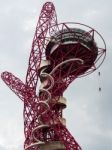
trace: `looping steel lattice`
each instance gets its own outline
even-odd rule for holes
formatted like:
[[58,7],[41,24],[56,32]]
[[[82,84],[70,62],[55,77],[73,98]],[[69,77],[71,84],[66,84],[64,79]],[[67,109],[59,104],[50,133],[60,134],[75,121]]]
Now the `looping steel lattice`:
[[[24,127],[25,139],[24,146],[25,150],[37,150],[41,149],[44,144],[48,143],[59,142],[63,144],[63,149],[70,150],[81,150],[81,148],[66,127],[66,123],[64,118],[62,114],[63,110],[66,106],[66,100],[63,96],[64,92],[72,81],[79,77],[85,76],[94,71],[101,65],[105,57],[106,51],[106,46],[104,41],[101,35],[94,29],[90,27],[83,24],[77,23],[57,23],[57,18],[54,5],[50,2],[46,2],[43,6],[42,10],[40,14],[35,33],[32,44],[31,55],[30,53],[28,69],[26,76],[26,82],[24,83],[19,79],[12,74],[8,72],[3,72],[1,76],[3,80],[9,87],[24,103]],[[37,87],[38,79],[40,79],[41,83],[38,94],[36,93]]]

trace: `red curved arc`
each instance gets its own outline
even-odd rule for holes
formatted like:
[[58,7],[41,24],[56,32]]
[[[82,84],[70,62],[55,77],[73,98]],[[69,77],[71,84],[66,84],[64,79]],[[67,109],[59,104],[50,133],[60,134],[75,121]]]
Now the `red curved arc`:
[[3,72],[1,75],[1,77],[2,79],[9,88],[23,101],[24,101],[24,97],[26,92],[26,87],[22,81],[18,78],[16,77],[11,73],[7,72]]
[[17,77],[12,74],[13,73],[7,72],[3,72],[1,75],[1,77],[2,79],[9,88],[23,101],[25,102],[23,103],[27,103],[31,102],[27,100],[30,100],[33,96],[34,98],[34,93],[33,89],[28,87]]
[[[38,80],[39,73],[38,72],[42,57],[43,57],[43,53],[45,49],[45,44],[46,46],[47,41],[46,37],[50,27],[53,25],[57,24],[57,18],[54,5],[50,2],[48,2],[44,4],[40,14],[36,29],[32,45],[31,53],[30,55],[28,68],[26,78],[26,83],[27,87],[29,87],[33,89],[35,94],[34,93],[34,98],[27,97],[26,99],[28,99],[30,98],[31,103],[32,101],[32,107],[29,105],[24,105],[24,128],[26,140],[25,141],[25,145],[31,144],[32,140],[31,138],[32,130],[34,127],[34,126],[37,116],[35,112],[36,110],[35,111],[36,106],[35,102],[38,103],[38,99],[36,96],[36,88]],[[52,28],[53,33],[54,31],[54,29],[56,28]]]
[[59,134],[60,142],[61,140],[64,144],[66,148],[66,150],[83,150],[81,148],[74,138],[65,126],[59,127],[61,126],[58,127],[57,125],[54,129],[57,134],[58,136]]
[[32,46],[31,53],[30,55],[28,68],[26,78],[26,86],[27,84],[30,88],[31,87],[36,90],[36,86],[38,81],[38,75],[39,77],[38,71],[41,61],[42,55],[44,50],[44,46],[46,43],[46,37],[48,30],[51,25],[57,24],[57,19],[54,5],[52,4],[54,3],[48,2],[44,4],[42,9],[40,15],[37,25],[33,41]]

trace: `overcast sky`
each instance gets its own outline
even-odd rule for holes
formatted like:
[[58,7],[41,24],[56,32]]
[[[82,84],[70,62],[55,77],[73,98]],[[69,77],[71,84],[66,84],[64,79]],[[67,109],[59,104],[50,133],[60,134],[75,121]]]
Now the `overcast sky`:
[[[65,93],[65,96],[67,99],[68,106],[64,114],[67,120],[67,126],[75,138],[81,146],[83,150],[112,150],[112,84],[112,12],[112,0],[76,0],[53,0],[56,9],[59,22],[71,22],[69,21],[80,22],[86,24],[93,27],[101,33],[105,40],[107,45],[107,56],[103,64],[99,70],[89,76],[77,79],[72,83]],[[39,14],[42,6],[46,0],[0,0],[0,73],[6,70],[13,73],[17,76],[24,81],[26,73],[30,51],[31,46],[34,33]],[[12,92],[8,88],[0,78],[0,150],[23,150],[24,135],[23,130],[23,104],[19,98]],[[101,93],[98,91],[99,85],[102,89]],[[100,71],[102,76],[98,77],[98,71]]]

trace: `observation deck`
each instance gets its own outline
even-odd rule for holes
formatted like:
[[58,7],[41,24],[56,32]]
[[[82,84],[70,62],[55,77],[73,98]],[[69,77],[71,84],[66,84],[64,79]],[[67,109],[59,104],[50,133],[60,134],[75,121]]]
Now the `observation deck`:
[[[46,49],[46,59],[50,61],[50,66],[51,70],[52,70],[54,66],[55,66],[63,61],[68,60],[73,58],[77,58],[81,60],[83,60],[84,67],[82,68],[78,74],[79,75],[83,74],[89,69],[90,69],[96,59],[98,54],[98,50],[97,45],[94,40],[93,36],[92,36],[87,32],[81,29],[77,28],[71,28],[67,29],[61,30],[56,33],[51,37],[50,41],[47,46]],[[75,74],[77,69],[79,66],[80,65],[78,61],[76,62],[75,62],[71,69],[73,71],[69,74],[71,75]],[[70,67],[70,63],[68,64],[69,63],[62,65],[62,70],[63,68],[65,73],[66,71]]]

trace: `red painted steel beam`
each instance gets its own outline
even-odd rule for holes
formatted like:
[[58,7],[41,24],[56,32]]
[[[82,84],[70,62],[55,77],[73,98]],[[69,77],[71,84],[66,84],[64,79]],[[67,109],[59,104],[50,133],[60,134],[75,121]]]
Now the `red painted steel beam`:
[[30,55],[28,68],[26,78],[26,85],[30,87],[31,87],[36,90],[37,82],[38,82],[38,78],[39,74],[38,71],[41,61],[43,54],[44,51],[46,46],[47,40],[46,38],[48,30],[52,25],[57,24],[57,18],[55,8],[53,4],[54,3],[48,2],[46,2],[43,6],[40,14],[38,22],[36,28],[35,34],[33,39],[31,52]]

